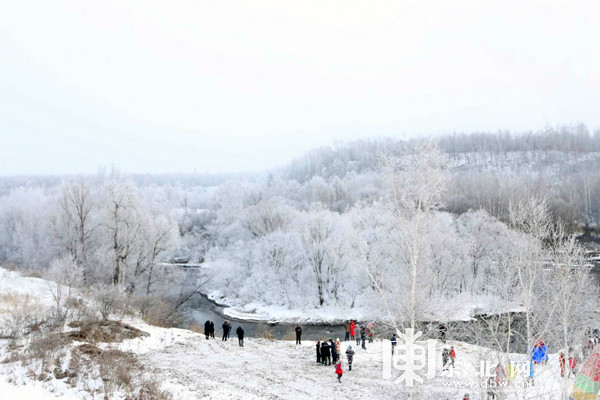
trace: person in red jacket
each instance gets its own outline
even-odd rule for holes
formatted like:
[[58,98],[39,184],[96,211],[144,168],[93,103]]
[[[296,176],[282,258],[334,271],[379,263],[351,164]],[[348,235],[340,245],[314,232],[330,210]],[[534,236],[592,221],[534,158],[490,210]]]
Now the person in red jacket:
[[563,353],[561,352],[559,356],[560,372],[561,370],[561,377],[564,377],[565,367],[565,357]]
[[577,360],[575,356],[573,355],[572,354],[569,358],[568,363],[569,361],[569,377],[573,374],[574,376],[575,372],[575,368],[577,367]]
[[354,320],[351,320],[350,325],[350,332],[351,340],[355,340],[355,336],[356,324]]
[[342,366],[342,362],[340,358],[336,364],[335,372],[336,372],[338,379],[338,380],[341,384],[341,378],[343,374]]
[[456,355],[455,350],[453,346],[451,346],[450,356],[450,360],[452,367],[454,367]]

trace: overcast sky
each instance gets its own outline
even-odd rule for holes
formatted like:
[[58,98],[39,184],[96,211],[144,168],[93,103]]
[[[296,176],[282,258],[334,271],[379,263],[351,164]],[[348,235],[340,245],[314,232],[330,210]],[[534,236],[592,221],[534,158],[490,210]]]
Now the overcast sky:
[[118,0],[84,1],[6,0],[0,6],[0,174],[94,173],[99,166],[115,165],[123,172],[199,172],[254,171],[281,165],[312,147],[372,136],[402,137],[455,131],[543,129],[546,125],[584,123],[592,130],[600,128],[600,1],[492,1],[334,1]]

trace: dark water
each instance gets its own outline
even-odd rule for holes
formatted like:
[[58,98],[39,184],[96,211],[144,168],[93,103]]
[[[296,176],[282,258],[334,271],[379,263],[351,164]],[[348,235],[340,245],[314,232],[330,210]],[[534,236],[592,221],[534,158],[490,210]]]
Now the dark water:
[[[229,320],[232,325],[232,336],[238,326],[242,326],[247,337],[252,337],[294,340],[295,336],[294,329],[297,324],[285,323],[274,323],[239,320],[223,315],[224,307],[217,304],[203,295],[199,295],[189,302],[185,315],[184,327],[194,323],[203,327],[206,320],[213,321],[215,325],[215,336],[223,334],[221,326],[225,320]],[[301,339],[312,341],[337,338],[344,339],[345,331],[343,325],[324,325],[302,324],[303,333]],[[471,327],[472,321],[459,322],[450,323],[448,334],[448,339],[460,340],[470,342],[474,339]],[[430,322],[421,327],[427,337],[437,337],[437,322]],[[600,284],[600,265],[595,265],[592,269],[592,275],[598,284]],[[388,329],[380,329],[375,336],[389,338],[392,331]],[[526,345],[520,343],[513,343],[517,349]],[[190,271],[191,275],[195,273]]]
[[600,285],[600,265],[596,264],[591,269],[591,273],[597,284]]
[[[223,313],[224,308],[218,305],[204,295],[200,295],[190,301],[186,314],[186,324],[195,323],[199,325],[203,328],[206,321],[213,321],[215,325],[215,336],[222,335],[222,330],[221,326],[225,320],[229,320],[233,328],[230,336],[234,336],[234,333],[238,326],[242,326],[247,337],[271,337],[274,339],[295,339],[295,330],[296,324],[286,323],[272,323],[241,320],[225,316]],[[302,340],[309,340],[336,339],[344,340],[345,331],[343,325],[312,325],[302,324]]]
[[[182,326],[184,328],[188,328],[193,324],[199,325],[203,330],[204,324],[207,320],[214,322],[215,326],[215,337],[222,334],[222,325],[225,320],[229,320],[233,328],[230,336],[235,336],[235,331],[239,325],[244,329],[245,336],[250,337],[281,339],[295,340],[295,324],[289,323],[274,323],[240,320],[233,318],[224,315],[224,307],[209,299],[204,295],[197,295],[186,304],[186,308],[183,313],[184,319]],[[302,324],[302,339],[311,341],[340,338],[340,341],[344,339],[345,331],[343,325],[316,325]],[[200,268],[182,268],[186,271],[185,278],[193,285],[194,280],[198,278],[202,272]],[[174,288],[172,294],[176,296],[182,282],[179,282]]]

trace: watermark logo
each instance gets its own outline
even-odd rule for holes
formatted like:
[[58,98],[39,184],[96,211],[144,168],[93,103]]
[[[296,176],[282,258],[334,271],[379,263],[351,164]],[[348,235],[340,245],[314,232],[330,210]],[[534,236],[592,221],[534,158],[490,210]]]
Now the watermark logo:
[[[425,379],[430,380],[436,378],[436,341],[432,339],[421,341],[417,340],[422,336],[422,332],[415,332],[409,328],[403,333],[397,331],[395,340],[383,342],[382,350],[383,366],[383,378],[390,381],[393,375],[397,377],[394,383],[403,384],[407,387],[413,387],[417,384],[423,384]],[[463,363],[459,376],[464,380],[441,380],[442,387],[471,387],[490,388],[496,390],[500,390],[511,383],[516,385],[515,379],[519,376],[521,386],[528,387],[533,384],[533,371],[529,362],[510,361],[503,367],[498,361],[480,360],[479,366],[468,363]],[[454,364],[448,353],[443,359],[444,364],[440,375],[444,378],[454,378]],[[401,373],[391,374],[395,370]]]
[[403,384],[408,387],[412,387],[417,383],[421,384],[424,382],[423,378],[432,379],[435,377],[435,341],[431,339],[424,341],[416,341],[423,335],[420,331],[415,334],[413,329],[407,328],[404,334],[397,332],[398,338],[395,345],[390,342],[384,342],[383,349],[383,378],[388,380],[392,378],[392,368],[401,372],[395,383],[399,384]]

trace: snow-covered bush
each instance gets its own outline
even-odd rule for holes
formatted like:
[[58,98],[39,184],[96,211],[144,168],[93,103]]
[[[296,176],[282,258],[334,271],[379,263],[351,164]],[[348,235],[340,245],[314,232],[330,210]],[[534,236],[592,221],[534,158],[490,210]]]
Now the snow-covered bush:
[[100,314],[104,320],[108,320],[113,314],[120,315],[131,312],[129,302],[125,294],[120,291],[118,287],[107,287],[96,290],[94,293],[94,299],[97,303]]
[[40,302],[36,297],[27,294],[13,293],[0,294],[0,337],[13,338],[13,339],[20,338],[39,328],[43,324],[47,321],[50,316],[49,311]]

